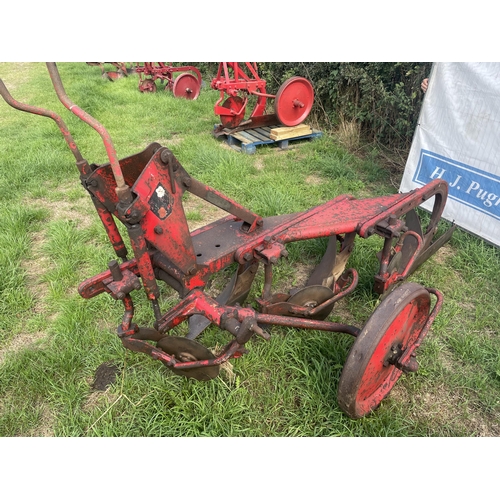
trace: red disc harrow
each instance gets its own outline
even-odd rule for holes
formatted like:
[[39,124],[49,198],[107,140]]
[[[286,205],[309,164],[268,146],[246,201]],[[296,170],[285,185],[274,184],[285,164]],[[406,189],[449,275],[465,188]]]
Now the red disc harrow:
[[199,95],[202,82],[201,73],[196,67],[190,66],[185,66],[175,67],[163,62],[144,62],[143,65],[137,64],[134,71],[139,74],[139,90],[144,93],[149,92],[156,92],[157,88],[156,79],[165,84],[165,90],[172,91],[175,97],[179,97],[194,101]]
[[[124,305],[124,313],[116,332],[125,348],[145,354],[161,362],[175,374],[200,380],[210,380],[218,375],[222,363],[247,353],[248,342],[256,336],[268,341],[271,335],[264,325],[275,325],[347,334],[355,338],[339,380],[338,401],[343,411],[352,418],[360,418],[377,408],[403,373],[417,371],[416,352],[441,308],[443,298],[439,291],[413,283],[401,283],[452,236],[454,225],[437,237],[437,227],[448,195],[448,183],[439,179],[411,192],[358,200],[346,194],[302,212],[263,218],[189,175],[169,149],[154,142],[141,152],[119,160],[108,132],[102,125],[71,101],[65,93],[55,62],[47,64],[55,90],[64,106],[98,132],[107,151],[109,163],[90,164],[83,158],[63,120],[54,112],[15,101],[0,80],[0,93],[8,104],[20,110],[50,118],[55,121],[75,158],[82,185],[89,192],[116,255],[105,270],[80,284],[78,293],[87,300],[105,292]],[[363,328],[330,321],[328,317],[337,302],[352,292],[358,284],[358,271],[347,266],[356,238],[378,237],[381,241],[380,266],[374,277],[375,290],[384,297]],[[274,267],[287,255],[286,244],[315,238],[329,238],[325,254],[302,287],[287,292],[273,290]],[[227,212],[225,217],[194,231],[189,231],[182,201],[185,190]],[[204,290],[213,274],[235,264],[236,269],[231,280],[217,297],[212,297]],[[151,324],[140,326],[134,322],[134,294],[143,289],[151,307]],[[202,343],[204,329],[210,324],[217,325],[230,339],[216,354]],[[178,303],[166,311],[161,311],[159,281],[178,292]],[[259,297],[253,297],[256,308],[245,304],[259,267],[263,267],[264,283]],[[290,96],[287,84],[279,95],[290,101],[310,96],[309,87],[301,82]],[[423,227],[415,210],[425,201],[434,200],[432,212]],[[116,222],[120,221],[128,234],[133,254],[130,258]],[[174,330],[184,321],[188,326],[186,335],[180,337]],[[224,109],[238,108],[236,95]],[[284,115],[297,119],[287,110]]]
[[[246,122],[257,126],[264,121],[267,99],[274,99],[274,115],[282,125],[292,127],[300,124],[306,119],[312,108],[314,100],[314,90],[310,81],[302,77],[292,77],[285,81],[280,87],[276,95],[266,93],[266,81],[259,77],[256,63],[220,62],[217,75],[211,82],[211,88],[220,91],[220,97],[214,107],[215,114],[219,116],[223,128],[235,128],[243,124],[246,116]],[[252,110],[248,109],[250,95],[254,96],[256,100]]]

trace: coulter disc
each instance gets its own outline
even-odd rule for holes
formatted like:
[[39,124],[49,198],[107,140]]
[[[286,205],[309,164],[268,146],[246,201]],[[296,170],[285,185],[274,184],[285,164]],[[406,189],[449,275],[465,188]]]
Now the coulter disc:
[[[214,359],[213,353],[204,346],[195,341],[183,337],[171,336],[167,336],[157,342],[157,347],[170,355],[175,356],[176,360],[183,362],[187,362]],[[190,378],[194,378],[200,381],[205,381],[210,380],[218,376],[220,368],[219,364],[211,366],[205,366],[188,369],[182,369],[167,367],[172,370],[175,374]]]
[[144,93],[151,93],[156,92],[157,88],[155,83],[154,80],[148,78],[139,83],[139,90]]
[[[332,298],[334,294],[332,290],[325,286],[319,285],[312,285],[301,289],[292,295],[287,301],[288,302],[300,306],[314,308],[324,302]],[[319,320],[324,320],[329,315],[335,305],[333,303],[326,307],[314,315],[309,317],[312,319]]]
[[221,106],[230,110],[235,113],[230,115],[220,115],[221,123],[224,128],[234,128],[238,126],[244,118],[244,114],[238,115],[242,109],[244,104],[244,100],[239,96],[229,96],[224,102]]

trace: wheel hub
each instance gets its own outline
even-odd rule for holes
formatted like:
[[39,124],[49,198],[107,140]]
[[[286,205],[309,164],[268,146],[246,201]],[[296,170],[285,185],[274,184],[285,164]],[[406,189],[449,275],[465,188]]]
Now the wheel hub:
[[386,367],[390,365],[396,365],[399,359],[400,359],[403,352],[403,348],[402,350],[403,345],[400,343],[392,346],[390,350],[383,363],[383,366]]
[[[334,293],[330,288],[320,285],[312,285],[301,289],[292,295],[287,301],[292,304],[306,307],[312,309],[323,303],[333,297]],[[333,303],[318,311],[318,312],[310,316],[312,319],[323,320],[329,315],[333,308],[334,304]]]

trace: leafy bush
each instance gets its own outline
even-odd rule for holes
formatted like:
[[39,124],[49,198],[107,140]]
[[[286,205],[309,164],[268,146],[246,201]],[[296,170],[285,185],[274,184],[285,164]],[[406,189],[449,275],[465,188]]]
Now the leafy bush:
[[364,138],[374,142],[378,142],[389,148],[406,148],[410,146],[420,110],[422,100],[421,81],[429,74],[432,63],[389,63],[385,62],[351,63],[317,62],[284,63],[267,62],[258,64],[260,76],[267,81],[267,92],[275,93],[283,82],[291,76],[302,76],[308,78],[313,84],[315,92],[315,101],[313,112],[317,119],[333,126],[339,125],[343,121],[359,123]]
[[[257,62],[260,77],[267,81],[266,90],[270,93],[276,94],[281,84],[287,79],[293,76],[302,76],[309,79],[314,86],[315,98],[312,115],[317,121],[330,128],[346,123],[358,123],[363,138],[371,142],[375,142],[389,149],[409,149],[421,107],[423,94],[420,88],[421,81],[429,75],[432,63],[426,62],[299,62]],[[217,73],[218,62],[199,62],[197,63],[177,63],[194,65],[200,69],[203,79],[208,87]]]

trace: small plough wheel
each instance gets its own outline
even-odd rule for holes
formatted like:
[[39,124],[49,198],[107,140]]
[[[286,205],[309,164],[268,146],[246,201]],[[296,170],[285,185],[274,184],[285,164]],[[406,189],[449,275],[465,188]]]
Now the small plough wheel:
[[239,96],[229,96],[224,102],[221,106],[230,110],[233,113],[230,115],[220,115],[221,123],[224,128],[234,128],[238,126],[244,118],[244,114],[239,115],[244,105],[244,100]]
[[301,77],[292,77],[284,82],[280,87],[276,95],[274,104],[275,112],[279,120],[284,125],[290,127],[298,125],[306,119],[312,108],[314,100],[314,91],[311,82],[305,78]]
[[376,408],[389,393],[403,372],[396,365],[403,352],[416,341],[429,316],[430,306],[430,293],[422,286],[415,283],[404,283],[390,293],[374,311],[357,338],[351,349],[341,374],[338,391],[338,402],[343,411],[353,419],[361,418]]
[[153,93],[157,91],[156,82],[152,79],[149,78],[144,80],[139,84],[139,90],[143,93]]
[[200,92],[201,84],[198,80],[193,74],[189,73],[182,73],[174,80],[172,91],[175,97],[181,97],[190,100],[194,100],[198,97]]
[[[183,337],[171,336],[167,336],[157,342],[157,348],[161,349],[167,354],[175,356],[176,360],[182,362],[186,362],[215,359],[215,357],[212,352],[202,345],[195,341]],[[176,374],[201,381],[208,381],[218,376],[220,369],[219,365],[204,366],[187,369],[181,369],[168,367]]]

